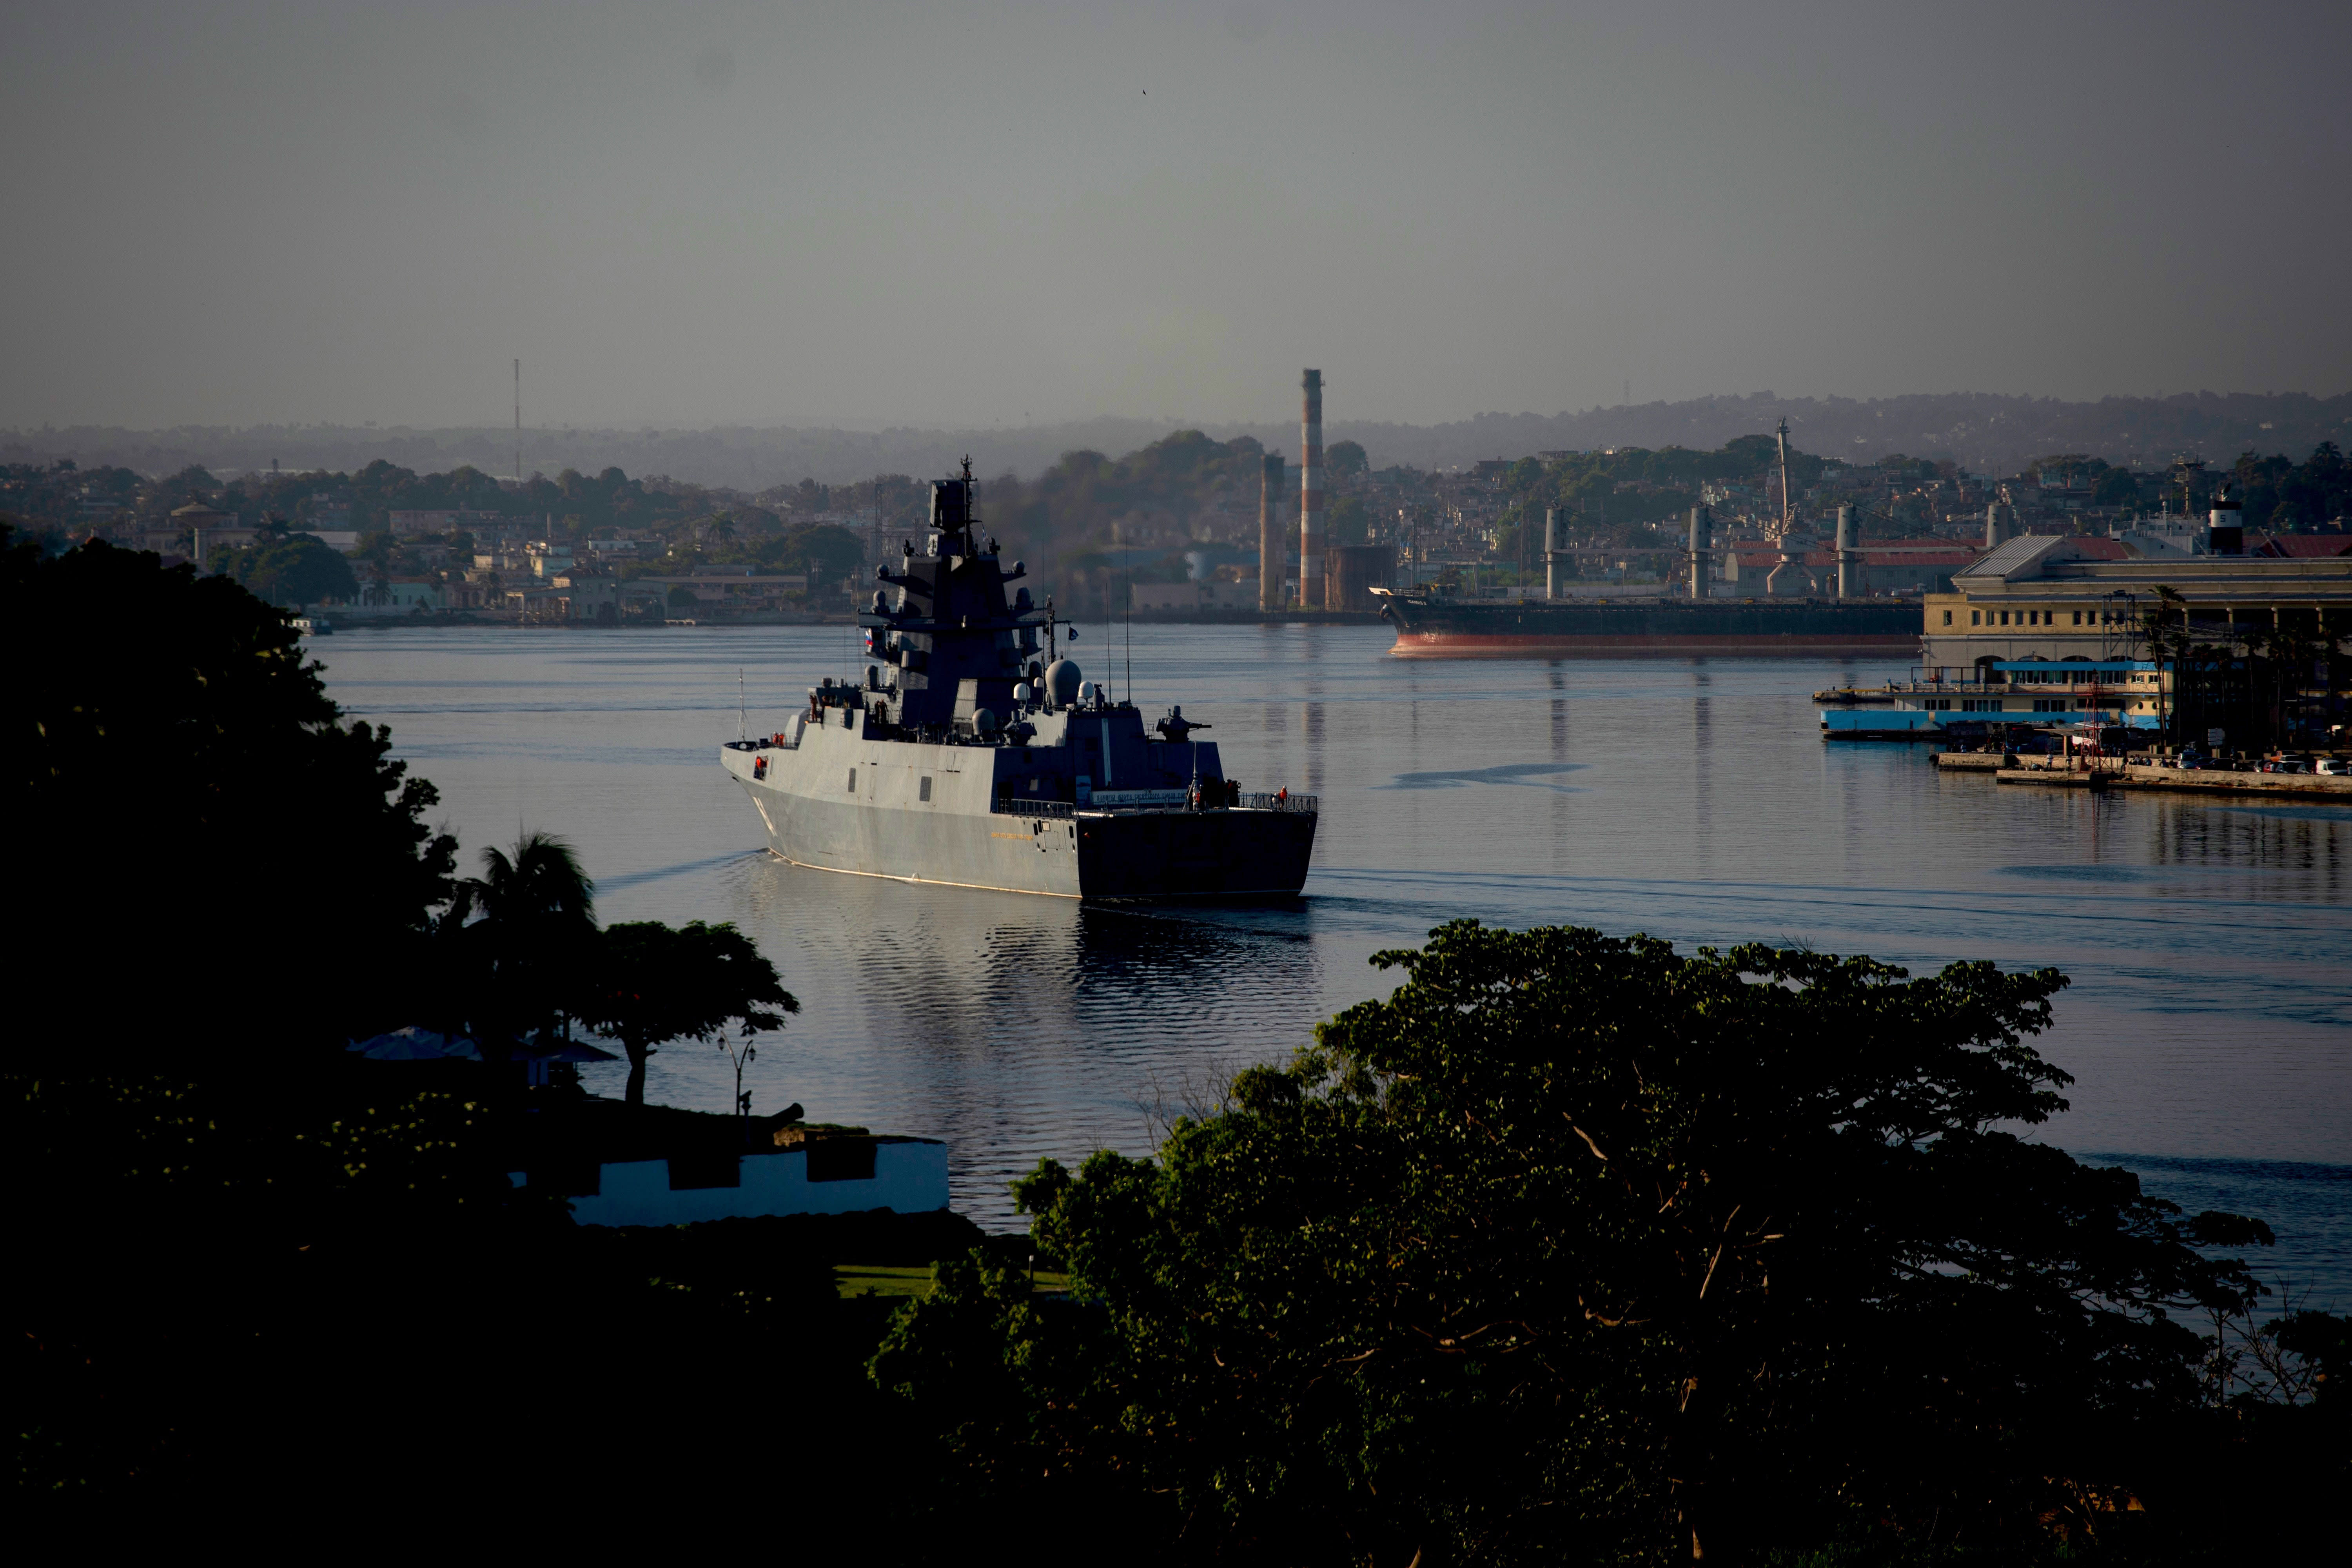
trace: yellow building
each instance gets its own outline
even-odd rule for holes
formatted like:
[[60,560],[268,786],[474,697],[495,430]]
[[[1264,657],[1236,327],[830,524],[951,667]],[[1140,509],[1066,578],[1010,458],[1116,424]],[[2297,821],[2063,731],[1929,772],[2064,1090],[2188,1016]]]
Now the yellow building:
[[2016,662],[2146,658],[2144,620],[2161,601],[2159,588],[2169,589],[2183,600],[2192,637],[2219,644],[2278,626],[2352,638],[2352,556],[2283,557],[2226,553],[2146,558],[2127,555],[2115,540],[2026,535],[2008,541],[1953,576],[1951,592],[1926,595],[1921,671],[1928,679],[1970,680],[1997,665]]

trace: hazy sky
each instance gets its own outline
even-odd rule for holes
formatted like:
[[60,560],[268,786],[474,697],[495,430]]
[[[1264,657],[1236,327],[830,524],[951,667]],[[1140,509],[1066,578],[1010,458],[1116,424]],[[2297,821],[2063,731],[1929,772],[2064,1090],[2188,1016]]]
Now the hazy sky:
[[1330,416],[1434,423],[1486,410],[1545,411],[1718,393],[2342,391],[2351,381],[2352,4],[2168,4],[1398,5],[1207,0],[1195,4],[431,5],[9,4],[0,133],[10,231],[0,261],[9,374],[0,380],[0,424],[504,423],[512,357],[524,359],[526,421],[540,424],[1007,423],[1105,413],[1216,420],[1291,416],[1302,364],[1326,371]]

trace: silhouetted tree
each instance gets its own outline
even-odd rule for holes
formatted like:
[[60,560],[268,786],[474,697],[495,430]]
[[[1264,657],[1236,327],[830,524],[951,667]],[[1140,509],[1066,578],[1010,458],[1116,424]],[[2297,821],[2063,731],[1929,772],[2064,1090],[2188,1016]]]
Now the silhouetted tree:
[[1679,956],[1667,942],[1561,927],[1510,933],[1460,921],[1374,963],[1408,972],[1393,997],[1349,1008],[1286,1067],[1252,1068],[1170,1132],[1154,1160],[1098,1152],[1075,1174],[1048,1160],[1015,1189],[1040,1251],[1066,1265],[1083,1310],[1040,1310],[1011,1271],[971,1264],[903,1316],[873,1366],[969,1464],[965,1483],[1006,1501],[1110,1489],[1189,1554],[1291,1562],[1745,1560],[1857,1527],[2012,1544],[2040,1538],[2046,1517],[2084,1525],[2153,1473],[2133,1434],[2200,1412],[2202,1342],[2179,1321],[2183,1309],[2243,1313],[2254,1289],[2242,1265],[2198,1249],[2268,1242],[2259,1223],[2145,1199],[2128,1172],[2095,1169],[2017,1133],[2063,1110],[2065,1076],[2022,1042],[2046,1026],[2063,976],[1963,963],[1920,980],[1870,960],[1751,946]]
[[798,1000],[783,989],[773,965],[731,924],[707,925],[698,921],[679,929],[655,922],[625,922],[604,931],[574,1011],[584,1023],[621,1041],[630,1064],[625,1098],[629,1104],[643,1104],[646,1063],[660,1044],[680,1038],[709,1039],[730,1023],[740,1023],[746,1037],[782,1027],[782,1016],[799,1011]]
[[392,757],[389,730],[343,721],[283,614],[234,582],[96,542],[49,558],[11,532],[0,533],[0,612],[12,674],[0,705],[8,738],[7,808],[18,835],[12,964],[42,983],[19,988],[11,1054],[47,1053],[87,1032],[111,997],[69,979],[112,973],[138,991],[137,1026],[110,1029],[110,1059],[166,1058],[184,1068],[211,1071],[268,1064],[306,1043],[338,1047],[348,1036],[407,1023],[394,981],[418,959],[432,911],[447,898],[456,844],[425,826],[438,794]]

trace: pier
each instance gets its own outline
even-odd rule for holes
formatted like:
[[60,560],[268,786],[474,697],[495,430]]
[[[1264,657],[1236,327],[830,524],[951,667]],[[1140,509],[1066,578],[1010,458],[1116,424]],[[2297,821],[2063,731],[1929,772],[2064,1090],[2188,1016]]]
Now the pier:
[[1939,772],[1990,773],[1999,784],[2062,788],[2084,788],[2100,792],[2196,795],[2238,798],[2323,800],[2352,805],[2352,775],[2242,772],[2221,769],[2186,769],[2108,758],[2069,758],[1977,752],[1940,752],[1932,759]]

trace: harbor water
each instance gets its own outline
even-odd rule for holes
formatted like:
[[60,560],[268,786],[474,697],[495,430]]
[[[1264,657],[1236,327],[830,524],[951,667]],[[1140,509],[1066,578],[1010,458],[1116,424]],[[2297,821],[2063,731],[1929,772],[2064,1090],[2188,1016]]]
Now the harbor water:
[[[995,1229],[1016,1226],[1006,1185],[1042,1157],[1150,1150],[1154,1130],[1238,1065],[1283,1058],[1335,1012],[1397,983],[1367,961],[1458,916],[1514,927],[1568,922],[1716,946],[1752,940],[1868,954],[1922,972],[1959,958],[2064,969],[2074,979],[2040,1047],[2075,1078],[2071,1110],[2035,1134],[2084,1156],[2133,1166],[2156,1194],[2267,1216],[2282,1236],[2263,1271],[2298,1300],[2352,1308],[2352,808],[1996,789],[1989,775],[1938,775],[1920,746],[1822,743],[1810,693],[1903,677],[1904,668],[1858,660],[1394,660],[1384,627],[1135,627],[1132,694],[1150,720],[1175,701],[1209,730],[1243,788],[1318,793],[1324,813],[1304,898],[1283,907],[1130,909],[926,887],[796,868],[770,857],[754,811],[714,760],[719,742],[775,729],[819,679],[863,669],[854,627],[359,630],[310,644],[347,710],[392,727],[397,752],[436,785],[470,868],[483,847],[541,827],[571,840],[594,879],[603,920],[733,921],[773,960],[803,1008],[746,1075],[761,1114],[798,1100],[812,1117],[950,1140],[955,1205]],[[717,1047],[677,1043],[652,1059],[649,1098],[714,1110],[730,1103],[733,1072]],[[1119,632],[1083,623],[1078,660],[1125,694]],[[589,1068],[591,1089],[618,1095],[618,1068]]]

